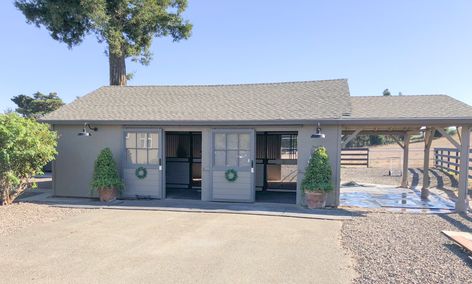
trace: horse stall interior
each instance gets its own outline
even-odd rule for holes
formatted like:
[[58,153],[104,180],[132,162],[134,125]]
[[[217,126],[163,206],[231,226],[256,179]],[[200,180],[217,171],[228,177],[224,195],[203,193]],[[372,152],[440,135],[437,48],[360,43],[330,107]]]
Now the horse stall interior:
[[201,200],[201,188],[202,170],[201,166],[202,150],[202,136],[201,132],[165,132],[166,142],[166,149],[165,153],[166,157],[166,198],[188,199]]
[[297,132],[256,132],[256,202],[285,203],[296,204],[297,163],[298,154],[297,147]]

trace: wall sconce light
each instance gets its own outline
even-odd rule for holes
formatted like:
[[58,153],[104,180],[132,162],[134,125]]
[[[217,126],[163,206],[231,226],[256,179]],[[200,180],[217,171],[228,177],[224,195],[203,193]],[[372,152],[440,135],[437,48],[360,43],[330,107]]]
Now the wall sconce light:
[[87,128],[95,132],[99,130],[98,129],[97,127],[91,127],[88,123],[84,123],[84,125],[82,131],[78,133],[78,136],[92,136],[92,133],[87,131]]
[[315,133],[311,135],[311,138],[325,138],[325,133],[324,135],[321,131],[320,123],[318,121],[317,127]]

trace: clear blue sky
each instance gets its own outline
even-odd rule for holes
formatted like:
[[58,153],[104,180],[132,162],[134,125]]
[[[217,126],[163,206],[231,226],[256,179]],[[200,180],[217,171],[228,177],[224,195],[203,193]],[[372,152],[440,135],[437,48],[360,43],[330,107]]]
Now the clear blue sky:
[[[456,1],[377,1],[327,0],[323,1],[229,0],[224,1],[190,0],[186,16],[194,25],[193,35],[189,40],[174,44],[168,39],[156,39],[153,44],[154,59],[150,66],[145,67],[135,64],[128,64],[128,70],[137,72],[129,85],[168,84],[210,84],[288,81],[348,78],[352,95],[380,95],[386,87],[394,94],[447,94],[472,105],[472,0]],[[108,83],[108,66],[103,47],[90,35],[81,45],[70,50],[63,44],[52,40],[45,29],[26,24],[23,15],[15,9],[11,1],[0,1],[0,55],[0,112],[15,105],[9,100],[13,95],[55,91],[67,102]]]

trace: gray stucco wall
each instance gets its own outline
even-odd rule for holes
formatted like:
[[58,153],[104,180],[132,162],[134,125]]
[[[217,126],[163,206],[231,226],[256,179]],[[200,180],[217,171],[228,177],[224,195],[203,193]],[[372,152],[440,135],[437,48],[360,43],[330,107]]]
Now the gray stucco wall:
[[[95,125],[100,129],[90,137],[80,137],[76,134],[81,131],[83,125],[55,125],[54,129],[59,133],[58,155],[54,164],[54,179],[53,184],[55,195],[59,196],[82,197],[91,197],[90,182],[92,177],[94,161],[101,150],[106,147],[110,148],[118,165],[121,166],[121,158],[123,138],[122,126],[102,125]],[[303,204],[303,195],[300,185],[304,175],[305,169],[313,149],[318,146],[325,146],[329,154],[333,172],[333,182],[336,189],[328,195],[328,205],[337,207],[339,198],[340,168],[341,128],[337,126],[322,126],[323,131],[326,135],[326,139],[313,139],[309,137],[314,133],[315,125],[305,126],[275,126],[253,127],[257,131],[298,131],[298,157],[297,196],[297,204]],[[211,152],[211,127],[182,127],[162,127],[163,131],[202,131],[202,200],[212,201]]]
[[297,189],[298,192],[297,197],[297,204],[304,205],[304,200],[301,186],[301,182],[304,176],[305,170],[313,150],[319,146],[323,146],[327,148],[328,153],[332,168],[334,190],[328,194],[327,201],[327,206],[338,206],[340,189],[340,163],[341,141],[341,128],[337,126],[330,126],[322,127],[322,131],[327,137],[323,139],[314,139],[310,137],[315,132],[315,126],[304,126],[298,129],[298,166]]
[[53,129],[57,131],[59,137],[57,150],[58,154],[54,162],[53,169],[54,174],[53,183],[54,192],[56,196],[85,197],[91,197],[91,191],[90,182],[92,178],[94,163],[100,151],[106,147],[110,148],[118,165],[120,164],[122,141],[122,130],[121,126],[110,126],[92,125],[98,127],[98,131],[92,133],[91,137],[78,136],[77,133],[82,130],[82,125],[55,125]]

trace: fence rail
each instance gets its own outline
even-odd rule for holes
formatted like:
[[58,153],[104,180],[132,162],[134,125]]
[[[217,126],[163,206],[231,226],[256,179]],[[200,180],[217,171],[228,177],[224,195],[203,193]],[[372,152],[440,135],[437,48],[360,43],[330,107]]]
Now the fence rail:
[[[458,149],[454,148],[434,148],[434,163],[435,167],[449,171],[454,173],[459,174],[460,168],[460,154]],[[471,165],[470,167],[470,162],[472,162],[472,158],[469,158],[469,173],[472,169]],[[472,174],[469,174],[469,178],[472,178]],[[472,150],[469,152],[472,153]]]
[[343,148],[341,152],[341,166],[356,166],[369,167],[369,148]]

